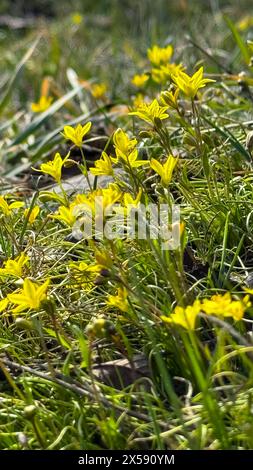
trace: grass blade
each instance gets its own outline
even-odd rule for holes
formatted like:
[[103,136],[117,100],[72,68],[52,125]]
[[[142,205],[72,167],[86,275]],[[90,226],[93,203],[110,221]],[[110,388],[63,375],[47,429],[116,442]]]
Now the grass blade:
[[0,115],[4,110],[5,108],[8,104],[10,100],[14,87],[20,76],[26,63],[29,59],[33,53],[37,46],[40,39],[41,38],[37,38],[30,47],[16,67],[14,74],[11,79],[7,89],[1,101],[0,102]]

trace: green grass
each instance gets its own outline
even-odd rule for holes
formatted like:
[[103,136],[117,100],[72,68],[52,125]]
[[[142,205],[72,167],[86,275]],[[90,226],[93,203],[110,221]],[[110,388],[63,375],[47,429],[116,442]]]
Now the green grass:
[[[136,10],[129,0],[124,7],[110,1],[106,10],[101,2],[93,2],[93,7],[87,2],[67,4],[49,19],[37,18],[34,27],[16,31],[5,29],[0,38],[0,49],[3,66],[0,84],[1,195],[10,203],[20,200],[25,205],[6,214],[0,204],[0,268],[23,252],[30,257],[20,276],[0,274],[0,300],[21,288],[25,277],[40,284],[50,279],[47,298],[39,306],[15,314],[12,303],[2,309],[0,321],[0,449],[252,449],[253,413],[252,319],[253,307],[248,305],[240,319],[213,311],[206,315],[201,308],[193,330],[163,321],[163,316],[170,317],[177,306],[185,307],[217,294],[230,293],[234,301],[242,301],[246,288],[252,288],[252,182],[253,178],[251,148],[246,141],[252,126],[252,68],[250,64],[252,28],[240,29],[238,10],[243,18],[249,10],[249,3],[221,2],[209,2],[205,9],[202,2],[168,2],[147,2]],[[141,187],[143,203],[181,204],[181,218],[185,225],[180,246],[175,251],[163,251],[161,239],[75,240],[71,235],[71,227],[54,217],[60,205],[72,204],[76,194],[64,192],[64,183],[74,175],[84,173],[83,152],[90,168],[104,149],[114,157],[113,134],[120,127],[138,142],[139,159],[164,161],[169,149],[179,157],[170,185],[163,185],[159,176],[148,167],[131,168],[119,159],[120,172],[113,176],[121,191],[136,197]],[[145,49],[156,43],[161,46],[171,42],[175,48],[173,61],[183,64],[190,75],[202,65],[206,75],[217,80],[199,91],[193,103],[182,92],[179,96],[179,112],[169,107],[169,119],[149,124],[128,114],[139,92],[130,82],[135,73],[152,73]],[[52,196],[53,180],[31,169],[51,160],[56,152],[66,155],[70,149],[75,164],[63,171],[63,188],[58,186],[57,196]],[[63,126],[92,121],[92,128],[85,138],[82,152],[62,137]],[[157,83],[150,77],[142,93],[148,101],[160,96],[173,82]],[[77,275],[70,263],[99,264],[97,250],[102,250],[107,260],[99,271]],[[39,114],[31,112],[31,103],[39,100],[42,87],[47,85],[53,100],[51,107]],[[106,97],[97,100],[91,95],[90,84],[107,83]],[[107,299],[122,288],[127,296],[127,305],[113,306]],[[31,211],[38,204],[40,212],[33,224],[24,215],[24,207]],[[74,24],[71,14],[78,11],[84,15],[80,24]],[[119,360],[123,369],[113,370]],[[100,187],[102,180],[99,176],[95,183]]]

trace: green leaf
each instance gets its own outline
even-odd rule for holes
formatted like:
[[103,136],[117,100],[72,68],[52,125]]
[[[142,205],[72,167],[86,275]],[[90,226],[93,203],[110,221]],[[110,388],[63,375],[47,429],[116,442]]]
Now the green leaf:
[[29,59],[33,53],[40,39],[41,38],[37,38],[30,47],[21,60],[18,64],[11,79],[10,80],[8,87],[3,97],[0,102],[0,114],[1,114],[9,102],[15,85],[19,78],[23,70],[24,66]]
[[83,85],[81,85],[70,91],[63,96],[52,104],[49,108],[38,116],[11,142],[9,146],[17,145],[22,142],[30,135],[34,133],[34,131],[38,129],[47,119],[55,114],[59,109],[63,107],[65,103],[75,96],[81,89]]
[[79,343],[79,346],[82,357],[81,367],[86,368],[89,366],[89,361],[90,353],[88,341],[85,338],[82,331],[81,330],[78,326],[74,325],[73,327],[73,331],[74,331]]
[[56,333],[53,329],[49,328],[44,328],[44,330],[49,336],[57,339],[57,340],[59,339],[61,345],[66,348],[66,349],[71,350],[71,344],[67,342],[66,338],[65,338],[60,334],[58,332],[57,336]]
[[231,144],[247,161],[251,161],[251,157],[247,150],[243,147],[236,137],[226,128],[222,128],[218,126],[212,121],[205,116],[202,116],[202,119],[206,122],[225,138],[228,139]]
[[225,15],[224,14],[224,19],[228,26],[230,30],[231,31],[237,45],[241,51],[243,58],[247,65],[249,65],[250,59],[250,54],[247,46],[244,42],[237,29],[235,25],[230,18]]

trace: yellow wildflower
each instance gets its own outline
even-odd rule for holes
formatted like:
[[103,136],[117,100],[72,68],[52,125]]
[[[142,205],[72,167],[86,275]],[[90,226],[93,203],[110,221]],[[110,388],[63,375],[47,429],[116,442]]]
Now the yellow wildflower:
[[123,202],[126,207],[130,205],[133,206],[137,206],[139,203],[141,199],[142,194],[142,190],[140,189],[135,199],[130,193],[124,193],[123,200]]
[[162,65],[158,68],[152,68],[151,72],[152,80],[160,84],[164,84],[169,80],[171,79],[172,75],[177,75],[177,73],[184,70],[184,68],[182,64],[168,63],[170,64]]
[[18,313],[24,310],[31,309],[38,310],[42,301],[46,299],[46,293],[49,285],[50,279],[46,280],[42,285],[34,282],[27,278],[24,281],[23,288],[13,293],[8,295],[7,298],[11,304],[18,305],[12,311],[14,313]]
[[246,30],[253,25],[253,16],[247,15],[245,16],[243,16],[237,23],[237,27],[240,31],[244,31]]
[[77,25],[81,24],[81,23],[83,20],[83,15],[81,13],[77,12],[76,12],[74,13],[73,13],[71,17],[73,24]]
[[95,161],[95,167],[90,169],[91,173],[94,175],[109,175],[113,176],[114,172],[112,165],[112,163],[116,163],[118,162],[118,158],[114,158],[110,156],[108,156],[106,152],[102,152],[102,156],[99,160]]
[[241,300],[233,300],[230,305],[229,309],[225,312],[224,316],[227,317],[231,317],[236,321],[238,321],[242,319],[245,311],[251,304],[249,301],[249,297],[247,296],[246,296]]
[[100,217],[101,214],[106,215],[103,213],[107,210],[109,211],[113,205],[121,199],[122,193],[119,188],[116,184],[111,183],[107,188],[99,188],[87,194],[81,194],[77,195],[74,201],[70,207],[83,204],[90,208],[92,213]]
[[65,139],[72,141],[77,147],[82,147],[83,143],[83,139],[84,137],[89,131],[91,127],[92,123],[88,122],[83,126],[79,123],[75,128],[71,126],[64,126],[64,132],[61,134],[63,135]]
[[135,109],[139,107],[139,106],[143,104],[144,100],[144,98],[143,94],[139,93],[133,98],[133,99],[131,108]]
[[6,216],[10,216],[11,215],[13,210],[24,206],[24,203],[20,201],[17,201],[9,204],[4,196],[0,196],[0,212],[4,212],[2,213]]
[[[70,271],[75,281],[77,282],[78,286],[88,291],[94,287],[94,282],[101,270],[99,266],[97,265],[88,265],[86,262],[82,261],[78,263],[70,263],[69,265]],[[73,283],[72,286],[73,288]]]
[[21,278],[23,275],[23,268],[27,263],[29,261],[29,257],[23,252],[18,256],[14,260],[10,259],[5,262],[3,268],[0,268],[0,276],[2,275],[7,276],[9,275]]
[[31,110],[36,113],[46,111],[51,105],[53,99],[52,97],[48,97],[43,95],[43,97],[42,95],[37,103],[35,103],[35,102],[31,104]]
[[204,299],[202,303],[202,310],[207,314],[215,315],[219,316],[228,317],[233,317],[234,320],[238,321],[243,317],[245,310],[251,305],[248,301],[248,296],[245,296],[243,300],[233,300],[230,293],[228,292],[223,295],[218,294],[211,297],[211,299]]
[[28,223],[33,224],[38,215],[40,211],[40,210],[39,206],[34,206],[29,215],[30,208],[25,209],[24,214],[24,216],[26,219],[29,213]]
[[76,221],[76,218],[73,212],[75,208],[75,204],[71,204],[70,207],[62,206],[59,207],[58,212],[56,215],[51,215],[50,217],[58,220],[63,222],[67,225],[71,227],[73,226]]
[[225,312],[229,307],[231,303],[231,294],[228,292],[223,295],[218,294],[211,297],[211,299],[204,299],[203,302],[203,311],[208,314],[219,315],[224,315]]
[[103,98],[107,90],[107,85],[104,83],[100,83],[98,84],[92,84],[91,87],[91,91],[92,95],[95,99],[99,99]]
[[138,167],[148,163],[146,160],[138,160],[138,150],[135,148],[137,144],[137,139],[130,139],[126,133],[120,128],[114,133],[113,140],[115,149],[117,157],[120,158],[132,168]]
[[169,316],[162,316],[161,318],[164,322],[179,325],[186,329],[191,330],[193,330],[195,327],[197,315],[201,312],[201,303],[199,300],[195,300],[195,301],[192,306],[188,306],[185,308],[178,306],[175,309],[173,313]]
[[178,70],[177,74],[173,75],[172,74],[172,78],[175,83],[180,90],[188,97],[192,99],[195,97],[199,89],[204,87],[208,83],[215,82],[215,80],[203,78],[203,67],[200,67],[198,71],[192,76],[190,76],[183,72]]
[[170,116],[166,113],[168,106],[160,106],[156,98],[149,104],[143,103],[138,107],[136,111],[128,113],[130,114],[128,115],[135,115],[141,119],[149,123],[154,124],[156,119],[160,119],[161,120],[166,119]]
[[117,291],[117,295],[109,295],[107,301],[107,305],[112,306],[110,307],[115,307],[119,309],[124,312],[127,312],[128,308],[128,303],[127,299],[128,295],[127,291],[125,288],[119,287]]
[[162,63],[165,63],[169,61],[173,54],[173,48],[172,44],[162,48],[156,45],[155,45],[151,48],[149,48],[147,52],[148,58],[153,65],[158,66]]
[[142,88],[145,85],[149,78],[149,75],[145,74],[137,74],[132,78],[131,83],[138,88]]
[[35,169],[35,170],[49,175],[53,177],[58,184],[60,183],[62,174],[62,168],[68,159],[70,154],[69,152],[65,158],[61,157],[60,153],[57,152],[55,155],[53,160],[46,163],[41,164],[40,169],[41,170]]
[[179,88],[177,88],[174,93],[170,91],[166,91],[162,93],[160,98],[161,100],[162,105],[166,106],[170,106],[171,108],[178,109],[178,102]]
[[171,182],[173,171],[177,163],[178,159],[172,155],[169,155],[165,163],[163,164],[162,164],[157,160],[153,158],[151,159],[150,164],[151,168],[160,176],[163,183],[163,184],[167,186]]
[[128,135],[120,128],[114,132],[113,139],[113,141],[117,157],[118,156],[127,155],[132,152],[132,150],[136,147],[137,143],[137,141],[134,137],[134,139],[130,139]]

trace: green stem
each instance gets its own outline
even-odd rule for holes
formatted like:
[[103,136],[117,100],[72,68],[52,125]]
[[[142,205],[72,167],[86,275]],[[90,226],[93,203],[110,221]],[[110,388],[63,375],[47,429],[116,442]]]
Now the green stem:
[[82,147],[80,147],[81,154],[83,163],[84,170],[84,174],[86,178],[90,191],[92,191],[92,187],[90,181],[87,168],[87,165],[84,153]]

